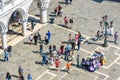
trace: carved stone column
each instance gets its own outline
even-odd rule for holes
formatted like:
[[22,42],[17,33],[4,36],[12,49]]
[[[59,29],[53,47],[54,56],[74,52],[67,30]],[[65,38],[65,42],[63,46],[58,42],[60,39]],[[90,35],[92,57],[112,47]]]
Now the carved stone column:
[[40,10],[40,19],[41,23],[47,23],[47,9],[49,6],[50,0],[38,0],[39,4],[38,6]]
[[25,19],[23,20],[22,21],[22,32],[23,36],[26,36],[27,32],[26,28],[27,26],[27,20]]
[[3,49],[7,49],[7,45],[6,34],[4,31],[1,36],[2,40],[2,47]]

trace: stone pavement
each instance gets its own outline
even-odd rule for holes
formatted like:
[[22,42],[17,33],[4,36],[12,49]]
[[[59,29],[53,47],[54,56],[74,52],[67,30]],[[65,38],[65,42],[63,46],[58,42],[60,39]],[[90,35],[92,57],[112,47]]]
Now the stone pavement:
[[[72,5],[65,5],[63,0],[52,0],[50,6],[48,10],[49,14],[50,16],[50,14],[58,3],[57,2],[59,1],[59,3],[63,3],[62,5],[64,10],[64,15],[68,15],[68,17],[74,17],[75,20],[74,27],[70,30],[60,26],[57,25],[59,24],[63,24],[63,18],[65,17],[59,17],[55,18],[55,23],[53,24],[49,24],[45,26],[40,28],[42,32],[42,39],[44,39],[45,33],[49,30],[51,31],[51,35],[52,35],[50,44],[48,45],[44,45],[44,51],[47,52],[48,50],[48,46],[51,45],[57,45],[57,50],[59,47],[61,42],[64,41],[64,42],[68,40],[68,34],[72,32],[72,38],[74,38],[75,32],[80,31],[85,39],[86,39],[93,44],[81,44],[81,50],[79,51],[75,51],[74,60],[71,62],[73,63],[70,74],[68,74],[64,71],[65,67],[65,65],[67,62],[61,59],[60,71],[54,71],[54,65],[48,65],[48,66],[40,64],[41,58],[40,54],[39,53],[39,42],[41,41],[38,41],[38,45],[31,45],[27,44],[29,41],[27,36],[21,41],[15,45],[13,47],[13,51],[9,61],[7,62],[2,62],[3,56],[4,55],[0,55],[0,79],[3,80],[7,71],[8,71],[15,77],[11,77],[14,79],[12,80],[18,80],[17,75],[18,77],[18,73],[17,70],[19,65],[23,66],[24,71],[24,75],[26,79],[28,75],[26,74],[31,73],[33,77],[33,80],[120,80],[120,44],[116,45],[110,42],[109,41],[109,45],[106,49],[99,44],[103,44],[103,40],[101,41],[91,42],[90,38],[94,36],[96,34],[96,30],[101,29],[101,27],[99,27],[99,20],[100,22],[102,16],[107,14],[109,16],[110,20],[114,20],[114,26],[115,31],[119,31],[119,23],[120,19],[119,18],[119,14],[120,8],[118,7],[120,3],[108,1],[104,1],[101,3],[89,0],[75,0]],[[106,57],[107,61],[107,63],[98,70],[93,73],[87,71],[83,69],[79,68],[76,67],[76,58],[77,54],[79,54],[81,59],[93,53],[96,49],[102,50],[104,53]],[[34,15],[38,14],[36,8],[36,11],[30,13]],[[41,24],[37,24],[36,27],[40,25]],[[71,11],[71,9],[73,10],[75,11]],[[48,17],[51,18],[51,17],[52,16]]]

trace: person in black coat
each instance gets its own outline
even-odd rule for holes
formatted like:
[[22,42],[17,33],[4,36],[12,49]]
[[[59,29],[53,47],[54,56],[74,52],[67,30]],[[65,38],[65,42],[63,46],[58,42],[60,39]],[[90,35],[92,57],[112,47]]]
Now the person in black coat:
[[35,32],[34,39],[34,44],[37,45],[38,36]]

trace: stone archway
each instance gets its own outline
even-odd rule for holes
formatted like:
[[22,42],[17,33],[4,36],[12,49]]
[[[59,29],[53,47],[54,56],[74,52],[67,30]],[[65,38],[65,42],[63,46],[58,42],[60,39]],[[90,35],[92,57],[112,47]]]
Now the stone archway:
[[[25,11],[22,8],[17,8],[11,15],[8,21],[8,33],[13,31],[13,35],[15,33],[21,35],[21,31],[23,36],[25,36],[26,33],[27,19],[26,19],[26,14],[25,14]],[[12,28],[15,27],[16,29],[14,29],[19,31],[10,30],[10,27],[12,27]],[[12,23],[13,23],[13,24]],[[12,24],[12,25],[11,25]]]

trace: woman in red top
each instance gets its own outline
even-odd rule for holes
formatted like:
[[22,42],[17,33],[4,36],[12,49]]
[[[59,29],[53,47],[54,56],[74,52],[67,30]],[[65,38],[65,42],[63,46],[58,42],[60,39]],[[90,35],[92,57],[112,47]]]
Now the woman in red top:
[[68,22],[68,19],[65,15],[64,19],[64,23],[65,25],[66,26]]
[[58,71],[58,67],[60,66],[60,61],[61,60],[57,59],[55,61],[56,70]]

